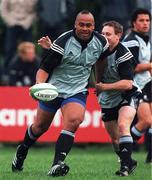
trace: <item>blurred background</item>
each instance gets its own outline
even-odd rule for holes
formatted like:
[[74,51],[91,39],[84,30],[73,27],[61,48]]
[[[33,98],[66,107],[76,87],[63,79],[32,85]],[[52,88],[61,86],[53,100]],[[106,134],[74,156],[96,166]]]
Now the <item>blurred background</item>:
[[[47,35],[53,40],[57,38],[61,33],[65,31],[73,28],[75,17],[78,12],[84,9],[87,9],[92,12],[95,18],[96,24],[96,30],[100,32],[103,22],[110,20],[115,20],[122,24],[124,28],[124,35],[129,31],[130,27],[130,18],[132,13],[136,8],[141,7],[146,8],[151,11],[151,0],[98,0],[57,0],[16,0],[0,0],[0,85],[4,86],[7,85],[31,85],[30,78],[30,74],[24,78],[20,77],[21,81],[26,81],[22,83],[17,82],[11,83],[10,77],[12,73],[10,75],[10,70],[18,70],[15,64],[16,59],[21,62],[23,58],[29,62],[23,64],[32,64],[34,67],[36,63],[35,60],[38,61],[38,57],[42,57],[44,52],[37,44],[37,40],[41,37]],[[27,47],[26,57],[21,58],[25,54],[21,55],[18,49],[18,45],[24,41],[26,41],[34,43],[35,47]],[[22,73],[26,75],[27,72],[22,71]],[[19,60],[17,57],[19,56]],[[20,66],[22,66],[22,62]]]

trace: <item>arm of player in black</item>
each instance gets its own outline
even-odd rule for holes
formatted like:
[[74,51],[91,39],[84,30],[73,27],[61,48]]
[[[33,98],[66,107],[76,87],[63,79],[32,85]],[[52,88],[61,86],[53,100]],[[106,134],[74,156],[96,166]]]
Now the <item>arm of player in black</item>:
[[132,58],[129,60],[119,64],[118,66],[119,76],[120,74],[120,79],[124,79],[132,81],[132,88],[130,90],[126,90],[124,93],[124,97],[127,99],[130,99],[130,97],[137,93],[137,89],[139,89],[133,84],[134,74],[134,68],[132,64],[132,61],[134,61],[134,58]]
[[58,52],[54,51],[51,49],[47,52],[46,56],[42,59],[40,66],[40,70],[41,69],[45,71],[50,74],[52,74],[52,73],[54,69],[55,68],[60,64],[62,59],[63,55],[59,54]]
[[139,60],[139,47],[135,46],[131,47],[129,47],[129,49],[133,55],[134,57],[134,58],[132,62],[132,64],[134,68],[140,63]]

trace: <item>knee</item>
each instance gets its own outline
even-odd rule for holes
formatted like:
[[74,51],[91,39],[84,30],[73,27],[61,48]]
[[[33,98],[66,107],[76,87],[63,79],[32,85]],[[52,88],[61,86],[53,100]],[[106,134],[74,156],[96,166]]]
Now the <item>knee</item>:
[[149,128],[151,126],[152,122],[152,118],[148,117],[146,117],[138,120],[140,121],[136,124],[141,124],[142,128],[145,129]]
[[69,124],[73,129],[77,130],[77,129],[81,123],[83,121],[81,119],[77,118],[71,118],[73,119],[69,120]]
[[147,124],[147,127],[150,127],[152,123],[152,118],[148,117],[150,118],[146,118],[145,123],[146,126]]
[[130,134],[130,127],[128,127],[126,123],[121,122],[118,126],[119,130],[120,136],[128,134]]
[[70,118],[67,122],[64,123],[65,130],[66,129],[70,131],[74,132],[78,129],[80,124],[82,123],[83,119],[81,118],[74,117]]
[[40,135],[47,131],[49,127],[48,125],[44,124],[33,124],[32,127],[33,132],[38,135]]

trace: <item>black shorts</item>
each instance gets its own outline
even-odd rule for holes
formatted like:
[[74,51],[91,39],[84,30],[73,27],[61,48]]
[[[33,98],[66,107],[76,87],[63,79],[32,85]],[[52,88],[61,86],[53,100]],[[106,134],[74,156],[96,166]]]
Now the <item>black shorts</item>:
[[105,122],[116,120],[118,119],[118,112],[120,108],[118,105],[117,107],[111,108],[102,108],[102,120]]
[[52,101],[47,102],[39,101],[39,107],[45,111],[56,113],[57,110],[64,105],[71,102],[76,102],[80,104],[85,107],[86,105],[86,103],[88,92],[81,92],[83,93],[79,93],[73,96],[69,97],[65,99],[60,97],[58,97]]
[[151,81],[147,83],[142,90],[143,97],[143,101],[146,102],[151,103],[152,101],[152,81]]
[[102,108],[102,120],[105,122],[116,120],[118,119],[119,111],[120,108],[124,106],[130,106],[134,108],[135,109],[137,109],[138,106],[141,98],[142,97],[140,92],[138,93],[137,93],[133,96],[130,98],[125,98],[120,102],[118,106],[111,108]]

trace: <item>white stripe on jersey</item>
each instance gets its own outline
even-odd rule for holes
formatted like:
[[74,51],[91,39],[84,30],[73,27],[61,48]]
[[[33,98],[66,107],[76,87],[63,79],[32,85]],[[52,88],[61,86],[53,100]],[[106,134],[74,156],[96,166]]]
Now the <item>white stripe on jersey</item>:
[[64,52],[64,49],[58,45],[54,42],[53,45],[57,48],[58,48],[62,51]]
[[63,36],[68,33],[72,31],[73,30],[68,30],[70,31],[67,31],[59,36],[53,43],[52,47],[50,48],[53,50],[61,54],[62,55],[64,55],[64,49],[56,44],[56,41]]
[[121,63],[125,61],[130,60],[131,57],[132,59],[133,55],[129,52],[127,52],[127,53],[117,59],[116,62],[117,66]]
[[51,48],[53,50],[61,54],[62,56],[64,53],[64,49],[59,46],[57,44],[56,45],[54,41],[53,44]]
[[64,55],[64,53],[60,51],[59,50],[59,49],[52,47],[51,48],[51,49],[57,52],[62,55]]
[[131,41],[123,42],[122,44],[128,47],[139,47],[139,44],[137,40],[129,40]]

